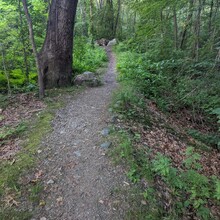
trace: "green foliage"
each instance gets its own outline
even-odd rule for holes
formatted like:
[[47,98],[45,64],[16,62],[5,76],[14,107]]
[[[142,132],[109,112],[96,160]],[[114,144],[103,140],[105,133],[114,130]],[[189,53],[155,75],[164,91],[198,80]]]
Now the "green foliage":
[[157,172],[158,173],[163,176],[168,176],[170,172],[171,161],[167,158],[162,156],[162,155],[158,153],[158,154],[154,160],[153,161],[153,171]]
[[[201,219],[210,219],[210,212],[206,206],[210,198],[214,199],[219,196],[218,192],[219,188],[218,184],[219,180],[215,180],[214,182],[210,179],[203,175],[197,172],[201,168],[201,164],[198,162],[200,158],[199,154],[194,152],[194,149],[191,147],[186,150],[186,158],[183,164],[184,168],[185,167],[183,171],[173,172],[171,171],[174,169],[170,163],[168,158],[161,155],[157,156],[152,163],[153,167],[153,171],[163,176],[164,181],[166,182],[169,187],[171,187],[173,192],[176,197],[176,201],[178,201],[178,206],[181,210],[186,209],[192,205]],[[214,194],[213,192],[213,187],[216,183]],[[174,179],[176,181],[171,181]]]
[[[121,109],[128,114],[129,112],[134,115],[138,111],[131,112],[134,108],[128,102],[133,103],[141,108],[144,108],[144,106],[137,105],[138,101],[135,101],[135,98],[142,100],[145,98],[155,101],[157,104],[163,111],[172,113],[184,110],[189,111],[193,120],[198,123],[215,123],[214,118],[210,116],[209,112],[216,108],[220,105],[220,97],[216,94],[220,94],[218,83],[220,79],[219,74],[215,74],[215,72],[209,72],[212,64],[208,62],[204,62],[191,64],[183,59],[181,54],[176,54],[175,58],[168,60],[163,60],[155,62],[156,58],[149,52],[145,53],[129,52],[120,52],[124,51],[126,47],[129,48],[129,43],[128,45],[120,43],[117,49],[118,59],[117,68],[119,72],[118,81],[127,85],[127,87],[135,88],[135,93],[131,94],[128,89],[124,89],[122,93],[119,94],[122,96],[117,98]],[[216,148],[220,138],[214,126],[214,131],[209,134],[201,134],[196,131],[190,131],[190,135],[202,142],[205,145]],[[128,108],[121,106],[122,104],[127,107]]]
[[[218,109],[214,109],[212,112],[213,115],[214,113],[217,117],[219,126],[219,132],[220,130],[220,108],[216,108]],[[220,139],[218,142],[218,146],[220,149]]]
[[[2,94],[0,94],[0,108],[2,109],[6,108],[9,103],[9,101],[8,97]],[[2,114],[0,117],[3,117]]]
[[17,136],[18,135],[26,130],[26,127],[24,123],[20,123],[19,125],[14,128],[9,127],[5,126],[1,128],[0,129],[0,140],[8,139],[9,138],[13,136]]
[[194,138],[195,139],[208,146],[210,146],[214,148],[217,148],[217,146],[220,141],[220,136],[218,134],[214,133],[205,134],[196,130],[192,129],[191,128],[188,132],[188,134]]
[[40,183],[36,183],[36,184],[32,186],[29,190],[30,195],[29,197],[31,201],[38,205],[40,201],[40,192],[42,192],[43,188],[43,187]]
[[[119,114],[122,118],[126,119],[130,119],[142,123],[146,126],[144,127],[151,126],[151,116],[148,111],[146,107],[147,104],[145,99],[143,95],[138,94],[138,89],[133,86],[132,84],[125,82],[124,81],[121,85],[120,89],[119,89],[113,94],[112,109]],[[137,133],[136,138],[137,139],[138,138],[138,134]]]
[[[144,208],[137,204],[133,211],[129,212],[128,219],[131,219],[138,216],[144,216],[144,219],[152,219],[153,216],[156,219],[182,219],[183,213],[187,213],[189,209],[193,208],[196,214],[200,219],[205,220],[212,219],[208,205],[210,199],[217,204],[220,199],[220,180],[216,177],[211,177],[209,178],[199,173],[199,172],[202,167],[199,162],[200,156],[193,147],[186,148],[185,159],[182,164],[180,169],[174,168],[170,159],[167,157],[159,153],[155,156],[153,160],[151,159],[151,151],[138,149],[131,144],[135,141],[135,136],[131,136],[121,130],[115,134],[117,138],[117,143],[113,153],[114,157],[118,160],[123,159],[129,167],[127,175],[130,180],[135,183],[138,183],[143,180],[148,180],[147,188],[142,193],[143,198],[137,198],[141,200],[145,199],[148,205]],[[160,204],[161,197],[159,196],[161,193],[158,189],[156,181],[154,184],[154,177],[161,177],[172,199],[171,209],[168,213]],[[139,197],[140,191],[137,196]]]
[[103,62],[107,61],[107,57],[105,51],[101,48],[96,46],[92,46],[91,43],[89,43],[87,39],[82,37],[76,37],[74,41],[74,66],[73,64],[75,73],[81,73],[85,71],[94,71],[103,64]]

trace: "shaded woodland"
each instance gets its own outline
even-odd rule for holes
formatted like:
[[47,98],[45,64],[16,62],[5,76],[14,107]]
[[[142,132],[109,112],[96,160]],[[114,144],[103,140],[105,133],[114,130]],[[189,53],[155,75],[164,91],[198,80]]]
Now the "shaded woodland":
[[[117,58],[118,81],[121,87],[115,92],[110,110],[117,115],[118,123],[114,128],[115,148],[113,154],[117,161],[122,161],[128,168],[127,176],[137,189],[129,193],[136,196],[130,198],[131,210],[128,210],[128,219],[162,219],[166,220],[187,219],[220,219],[219,203],[220,199],[220,133],[220,0],[212,0],[81,0],[77,1],[45,0],[0,0],[0,113],[5,112],[4,116],[0,115],[1,129],[0,139],[3,147],[25,129],[21,124],[17,123],[13,128],[3,125],[4,117],[11,120],[10,111],[6,108],[11,99],[21,100],[28,105],[31,110],[47,108],[35,96],[50,98],[52,89],[66,87],[75,89],[74,78],[85,71],[90,71],[94,72],[107,61],[105,50],[96,43],[101,39],[108,40],[117,39],[117,45],[112,48]],[[0,170],[3,174],[0,183],[0,196],[4,196],[4,188],[17,189],[19,184],[11,184],[19,175],[13,178],[6,172],[4,162],[0,166]],[[13,160],[5,163],[11,168]],[[28,94],[25,99],[22,94]]]

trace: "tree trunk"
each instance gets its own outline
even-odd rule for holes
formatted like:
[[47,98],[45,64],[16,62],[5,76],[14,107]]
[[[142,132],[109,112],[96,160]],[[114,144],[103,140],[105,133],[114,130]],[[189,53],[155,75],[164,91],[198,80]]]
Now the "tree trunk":
[[80,9],[81,19],[83,24],[82,25],[82,35],[86,37],[88,36],[87,25],[87,18],[86,14],[87,10],[85,9],[87,9],[86,5],[86,1],[84,0],[80,2]]
[[182,32],[181,36],[180,49],[183,49],[185,40],[186,38],[187,31],[189,26],[190,26],[193,15],[194,0],[190,0],[189,12],[186,23],[185,22],[184,30]]
[[89,29],[88,33],[89,31],[89,35],[92,39],[92,43],[93,42],[94,34],[94,20],[93,16],[94,10],[94,4],[93,0],[90,0],[89,13],[89,19],[90,17],[89,25]]
[[40,62],[36,47],[36,45],[34,37],[33,27],[32,22],[28,9],[27,5],[27,1],[26,0],[22,0],[23,5],[25,14],[27,19],[29,31],[29,35],[32,46],[33,52],[35,59],[38,76],[39,90],[39,97],[42,98],[44,97],[44,89],[43,76],[40,67]]
[[195,20],[194,30],[195,40],[193,50],[193,57],[197,63],[199,60],[199,55],[200,39],[200,30],[201,20],[202,4],[202,0],[198,0],[197,11],[196,22]]
[[106,36],[110,39],[114,38],[114,13],[113,4],[112,0],[106,0],[106,6],[107,12],[105,20],[106,26],[106,30],[107,34]]
[[174,20],[174,44],[176,51],[178,48],[178,29],[177,16],[176,9],[175,6],[173,10]]
[[19,0],[18,5],[19,12],[20,28],[20,36],[22,45],[22,49],[24,61],[25,73],[26,78],[26,82],[29,83],[29,70],[28,61],[27,56],[28,58],[25,44],[25,40],[23,30],[23,20],[21,10],[22,12],[21,7],[21,1]]
[[208,24],[209,32],[209,36],[211,36],[212,30],[212,22],[213,12],[214,0],[212,0],[210,5],[209,20],[209,26]]
[[43,74],[43,79],[45,88],[50,88],[66,86],[71,84],[72,72],[72,66],[73,54],[72,56],[73,48],[73,37],[74,23],[76,11],[78,0],[54,0],[51,2],[47,28],[46,37],[42,48],[39,54],[40,62],[40,69]]
[[114,30],[114,37],[116,37],[117,29],[119,21],[120,15],[121,5],[121,1],[119,0],[117,1],[118,5],[118,9],[117,14],[115,21]]

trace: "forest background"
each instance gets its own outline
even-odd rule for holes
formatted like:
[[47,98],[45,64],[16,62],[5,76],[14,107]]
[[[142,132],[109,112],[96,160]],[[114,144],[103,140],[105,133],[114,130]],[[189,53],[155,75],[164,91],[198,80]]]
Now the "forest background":
[[[142,113],[146,114],[146,100],[150,100],[159,110],[169,116],[174,116],[186,129],[187,134],[197,141],[194,148],[207,152],[219,152],[220,146],[219,126],[220,118],[220,0],[137,0],[133,1],[125,0],[80,0],[78,4],[74,35],[73,68],[73,77],[85,71],[95,71],[107,58],[103,49],[96,45],[95,41],[102,38],[110,40],[116,37],[118,44],[114,49],[117,56],[117,68],[119,72],[118,79],[122,86],[122,90],[115,97],[114,110],[120,114],[128,120],[135,120],[137,115],[142,119]],[[21,0],[0,0],[0,98],[2,103],[12,95],[19,93],[37,92],[37,72],[29,38],[28,27]],[[210,197],[219,205],[220,191],[220,181],[215,178],[206,179],[198,175],[200,169],[195,168],[197,172],[186,172],[186,176],[174,174],[167,159],[159,156],[150,166],[152,171],[163,176],[165,182],[171,185],[177,192],[177,198],[181,201],[180,214],[184,208],[189,210],[191,208],[203,219],[210,219],[210,213],[207,209]],[[32,0],[27,1],[32,20],[37,49],[39,51],[44,43],[50,0]],[[139,177],[143,167],[139,164],[134,163],[134,157],[131,164],[136,168],[128,174],[135,182]],[[187,156],[192,159],[187,169],[191,171],[193,166],[197,166],[198,155],[190,148]],[[177,186],[170,179],[178,177],[181,184]],[[186,182],[190,174],[192,178],[199,180],[196,182]],[[177,210],[170,215],[180,216]],[[146,192],[145,197],[149,196],[153,192]],[[150,215],[164,215],[159,212]],[[145,118],[143,124],[148,124],[147,119]],[[187,203],[183,202],[186,196]],[[180,190],[183,194],[179,195]]]

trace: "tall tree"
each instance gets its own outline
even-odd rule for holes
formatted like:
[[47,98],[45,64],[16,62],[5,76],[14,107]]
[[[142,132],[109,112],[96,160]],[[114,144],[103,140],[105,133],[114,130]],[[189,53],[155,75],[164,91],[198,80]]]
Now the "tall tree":
[[45,41],[43,46],[39,54],[40,62],[40,69],[43,74],[43,77],[45,88],[50,88],[71,85],[72,69],[72,65],[73,55],[72,57],[73,49],[73,39],[74,23],[76,11],[78,0],[71,0],[73,1],[65,0],[52,0],[50,7],[49,16]]
[[27,2],[26,0],[22,0],[23,5],[24,9],[28,24],[30,40],[32,45],[33,53],[35,58],[36,66],[38,75],[39,91],[39,95],[41,99],[44,95],[44,91],[43,76],[40,67],[40,63],[39,56],[38,54],[36,45],[34,36],[32,20],[28,9]]
[[45,40],[42,48],[40,52],[37,52],[36,45],[34,40],[34,36],[32,23],[30,15],[28,11],[27,2],[26,0],[22,0],[27,19],[28,21],[30,37],[35,57],[37,67],[38,71],[40,90],[40,96],[44,95],[43,88],[51,88],[70,85],[71,84],[72,70],[72,62],[73,58],[72,54],[73,50],[73,39],[74,23],[76,11],[78,0],[68,1],[70,0],[52,0],[49,11],[49,15]]

